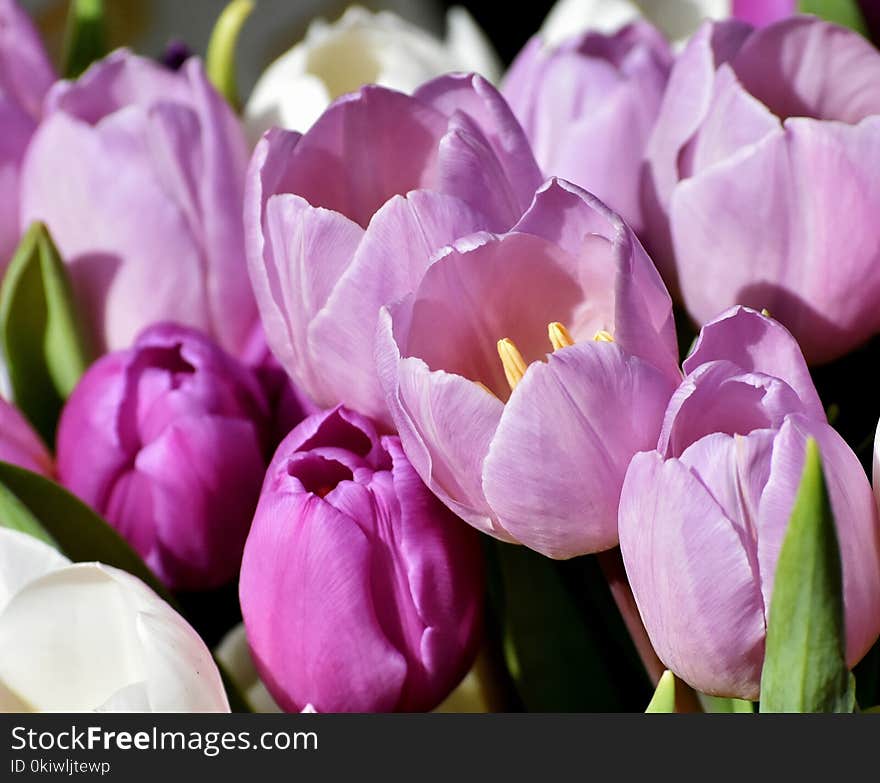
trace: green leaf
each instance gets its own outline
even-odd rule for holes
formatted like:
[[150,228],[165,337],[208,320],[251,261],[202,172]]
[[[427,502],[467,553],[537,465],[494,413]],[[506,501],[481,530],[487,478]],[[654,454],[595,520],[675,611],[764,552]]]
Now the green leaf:
[[648,706],[645,711],[647,713],[676,713],[676,687],[677,681],[675,676],[670,670],[666,670],[661,677],[653,696]]
[[49,444],[53,443],[57,419],[64,401],[88,366],[91,355],[81,328],[66,268],[45,226],[35,222],[26,233],[14,255],[0,289],[0,341],[6,360],[15,403]]
[[812,14],[826,20],[849,28],[867,36],[867,26],[858,4],[857,0],[799,0],[798,9],[801,13]]
[[[591,607],[579,604],[577,596],[608,592],[599,568],[586,557],[558,563],[524,547],[492,542],[490,567],[497,568],[499,588],[493,598],[499,623],[505,662],[522,705],[527,711],[544,712],[593,711],[606,712],[628,710],[646,702],[647,679],[631,651],[618,648],[608,620]],[[610,616],[622,626],[609,594]],[[591,564],[595,573],[581,580],[581,574]],[[627,668],[630,656],[634,658],[635,668]],[[570,590],[566,577],[568,572],[574,584]],[[637,690],[635,698],[627,700],[627,693]]]
[[[125,571],[139,578],[180,614],[185,616],[178,603],[158,578],[116,530],[86,505],[55,482],[12,464],[0,461],[0,519],[6,526],[29,533],[60,549],[67,557],[76,562],[98,561]],[[220,662],[216,660],[233,712],[252,712],[250,706]]]
[[179,612],[178,604],[162,583],[114,528],[80,500],[58,484],[42,476],[6,462],[0,462],[0,482],[29,512],[55,541],[65,555],[75,562],[98,561],[125,571],[141,579]]
[[232,0],[218,17],[209,41],[206,58],[206,71],[209,78],[214,85],[236,111],[240,110],[240,102],[238,93],[235,62],[235,54],[239,35],[244,24],[254,7],[252,0]]
[[94,62],[102,58],[108,52],[104,19],[104,0],[70,0],[64,44],[63,71],[65,78],[76,78]]
[[817,443],[811,438],[807,443],[803,473],[788,527],[778,558],[769,615],[761,687],[760,712],[852,712],[855,701],[852,679],[846,665],[841,563],[835,525]]
[[703,702],[706,712],[717,714],[754,714],[754,707],[752,702],[734,698],[719,697],[701,694],[699,699]]
[[0,482],[0,526],[28,534],[43,541],[57,549],[59,548],[57,543],[25,505],[4,485]]

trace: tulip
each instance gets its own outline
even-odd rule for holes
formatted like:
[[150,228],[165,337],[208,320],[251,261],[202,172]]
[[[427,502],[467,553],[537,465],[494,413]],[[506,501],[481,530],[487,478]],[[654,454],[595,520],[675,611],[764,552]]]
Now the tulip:
[[48,477],[53,475],[52,460],[42,441],[17,409],[0,397],[0,461],[11,463]]
[[306,419],[281,443],[269,468],[243,558],[240,585],[240,599],[247,636],[259,675],[278,704],[286,711],[299,711],[310,703],[317,712],[423,711],[435,707],[464,676],[473,660],[480,634],[483,586],[479,539],[430,494],[406,459],[396,436],[379,437],[369,420],[341,406]]
[[456,6],[447,13],[448,36],[445,42],[388,11],[373,13],[353,5],[332,25],[318,18],[310,24],[304,39],[271,64],[257,82],[245,109],[246,122],[254,138],[274,126],[305,132],[309,129],[333,100],[366,84],[374,83],[410,94],[424,82],[451,71],[477,71],[492,82],[498,79],[500,68],[496,55],[482,32],[465,9]]
[[705,19],[721,20],[732,16],[756,25],[767,24],[795,13],[797,9],[797,0],[558,0],[547,17],[541,29],[541,34],[548,42],[557,43],[586,31],[614,33],[634,21],[645,19],[660,29],[670,41],[682,45]]
[[178,72],[119,50],[92,67],[76,82],[60,82],[46,96],[46,116],[35,134],[22,169],[22,227],[38,219],[46,222],[69,268],[75,292],[97,348],[111,350],[126,348],[143,328],[158,321],[169,320],[200,328],[233,353],[241,351],[255,322],[256,312],[247,278],[241,212],[248,147],[237,118],[207,80],[200,62],[191,57]]
[[671,51],[662,36],[648,24],[634,24],[611,36],[588,32],[555,46],[548,45],[540,35],[533,38],[516,59],[506,77],[503,92],[529,138],[539,164],[546,173],[559,176],[586,188],[619,213],[638,234],[642,227],[640,196],[643,156],[659,109],[671,65]]
[[244,696],[253,711],[261,713],[278,713],[282,711],[269,693],[259,676],[251,654],[243,624],[238,624],[225,635],[214,653],[223,666],[226,672]]
[[411,97],[374,85],[335,102],[305,135],[277,130],[269,131],[256,148],[248,177],[245,216],[249,269],[268,344],[275,356],[302,391],[324,408],[342,403],[390,427],[390,419],[373,361],[375,328],[380,307],[410,293],[438,251],[460,237],[482,229],[504,231],[511,227],[528,207],[542,178],[522,130],[499,93],[480,76],[446,76],[424,85]]
[[589,194],[563,181],[551,180],[541,189],[520,222],[506,234],[482,234],[462,240],[434,262],[413,294],[382,310],[377,342],[378,371],[406,454],[425,483],[455,512],[476,528],[502,540],[518,542],[556,559],[609,549],[617,544],[617,502],[625,471],[632,455],[656,444],[667,402],[680,379],[670,299],[646,253],[622,220]]
[[138,579],[123,571],[98,563],[73,563],[46,543],[19,532],[0,528],[0,685],[0,712],[230,712],[220,675],[203,641],[182,617]]
[[736,308],[705,326],[694,353],[683,364],[687,375],[670,402],[656,450],[636,454],[627,472],[620,500],[620,545],[630,584],[651,642],[663,663],[693,687],[708,694],[754,700],[759,698],[768,610],[771,605],[775,568],[801,479],[808,438],[815,439],[820,450],[839,539],[843,573],[847,662],[853,667],[880,635],[880,522],[869,482],[856,456],[828,424],[793,336],[777,323],[750,310]]
[[19,196],[21,165],[28,144],[40,118],[43,98],[55,79],[54,72],[39,37],[28,16],[14,0],[0,0],[0,126],[3,130],[0,140],[0,239],[0,274],[6,268],[21,235],[19,228]]
[[236,575],[266,466],[269,407],[256,375],[194,329],[162,323],[144,331],[131,348],[104,356],[86,372],[63,409],[57,436],[57,463],[60,482],[108,519],[170,588],[201,589],[222,585]]
[[689,313],[701,324],[735,303],[767,309],[793,332],[810,363],[829,361],[852,349],[880,330],[880,257],[872,218],[880,208],[880,183],[871,174],[880,164],[880,53],[858,34],[811,17],[796,17],[755,31],[739,23],[703,26],[675,64],[659,118],[648,149],[650,176],[646,191],[646,241],[669,286],[679,289]]

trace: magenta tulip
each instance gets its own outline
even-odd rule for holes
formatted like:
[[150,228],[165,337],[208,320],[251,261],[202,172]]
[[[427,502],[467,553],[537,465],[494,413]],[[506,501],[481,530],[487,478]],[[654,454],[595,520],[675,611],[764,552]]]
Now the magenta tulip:
[[22,415],[13,405],[0,398],[0,461],[11,463],[48,477],[53,475],[52,459],[42,441]]
[[14,0],[0,0],[0,129],[0,220],[0,274],[6,268],[21,235],[19,223],[19,196],[21,165],[28,144],[41,116],[43,99],[55,79],[54,72],[39,37],[28,16]]
[[765,26],[786,18],[797,13],[798,0],[732,0],[732,15],[736,18],[758,27]]
[[880,248],[873,225],[880,206],[880,180],[873,173],[880,165],[880,53],[857,33],[802,15],[756,30],[737,22],[704,26],[692,39],[674,67],[655,131],[649,144],[650,179],[646,191],[647,244],[670,286],[679,289],[689,313],[703,324],[734,303],[767,309],[793,332],[811,364],[837,358],[880,330]]
[[480,634],[483,587],[479,538],[430,494],[408,462],[396,437],[379,437],[371,423],[358,414],[340,407],[310,417],[297,427],[279,447],[269,468],[242,562],[240,597],[247,637],[261,678],[281,708],[295,713],[310,705],[318,712],[422,711],[434,708],[469,670]]
[[536,200],[512,231],[502,234],[479,234],[458,242],[434,262],[413,294],[382,311],[377,346],[379,372],[406,454],[424,481],[449,507],[478,529],[504,540],[520,542],[554,559],[608,549],[617,543],[617,504],[622,480],[632,454],[654,446],[669,397],[680,380],[670,298],[645,252],[620,218],[587,193],[563,181],[551,180],[537,193]]
[[305,135],[277,130],[269,131],[257,146],[251,165],[245,208],[249,270],[270,348],[297,384],[322,407],[342,403],[391,426],[373,362],[375,326],[379,308],[411,292],[437,253],[452,241],[479,229],[503,231],[511,227],[527,208],[542,179],[523,132],[501,96],[479,76],[448,76],[426,83],[412,97],[373,85],[335,101]]
[[750,310],[736,308],[705,327],[694,352],[685,363],[686,378],[670,401],[657,449],[635,455],[627,472],[620,501],[620,546],[635,599],[654,648],[665,665],[692,686],[708,694],[758,699],[767,621],[777,560],[801,478],[807,440],[814,437],[820,450],[836,523],[842,558],[847,660],[851,666],[860,660],[880,635],[880,522],[869,482],[856,456],[828,424],[793,336],[777,323]]
[[534,37],[515,60],[506,77],[503,92],[523,126],[545,175],[558,175],[590,191],[619,213],[638,234],[642,227],[640,196],[643,163],[646,146],[658,113],[672,61],[669,45],[655,27],[639,22],[609,36],[593,32],[570,38],[553,47],[539,35]]
[[61,82],[47,95],[46,116],[35,134],[24,164],[22,179],[22,226],[39,219],[47,224],[66,262],[96,345],[109,350],[126,348],[143,328],[162,319],[187,324],[208,333],[229,352],[241,353],[257,317],[247,275],[241,213],[248,149],[239,121],[207,80],[200,62],[192,57],[178,72],[119,50],[92,67],[76,82]]
[[108,354],[93,365],[82,378],[62,412],[57,439],[57,463],[60,482],[107,518],[169,586],[182,589],[200,589],[218,586],[235,578],[267,463],[269,407],[255,374],[194,329],[163,323],[144,331],[130,349]]

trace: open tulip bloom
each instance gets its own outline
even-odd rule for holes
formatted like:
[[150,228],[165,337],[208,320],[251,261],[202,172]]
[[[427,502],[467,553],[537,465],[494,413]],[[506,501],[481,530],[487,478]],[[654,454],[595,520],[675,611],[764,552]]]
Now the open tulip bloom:
[[880,404],[873,380],[880,358],[880,62],[880,3],[765,0],[558,0],[540,29],[523,29],[506,75],[497,61],[490,9],[451,8],[444,29],[424,29],[410,18],[310,0],[293,37],[275,17],[260,19],[279,49],[258,52],[244,25],[266,11],[249,0],[232,0],[218,20],[205,50],[177,39],[159,60],[101,42],[104,2],[72,2],[64,55],[56,59],[16,0],[0,2],[0,711],[386,712],[515,710],[848,712],[880,707]]

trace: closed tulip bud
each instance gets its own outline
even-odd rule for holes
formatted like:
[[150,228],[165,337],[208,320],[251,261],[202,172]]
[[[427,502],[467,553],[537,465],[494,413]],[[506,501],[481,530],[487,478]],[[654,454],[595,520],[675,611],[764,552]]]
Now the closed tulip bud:
[[182,589],[210,588],[228,582],[236,573],[266,466],[268,405],[255,373],[226,354],[201,332],[170,324],[159,324],[145,331],[131,348],[104,356],[87,371],[63,409],[56,442],[59,481],[107,518],[169,586]]
[[240,598],[247,635],[259,675],[278,704],[287,711],[298,711],[310,704],[319,712],[423,711],[433,708],[451,691],[472,664],[480,631],[483,585],[479,543],[474,533],[431,495],[408,462],[395,436],[378,437],[372,424],[358,414],[339,407],[306,419],[282,442],[270,466],[244,554],[240,584]]
[[713,695],[759,699],[768,612],[771,605],[776,565],[802,475],[808,438],[814,438],[820,450],[841,551],[847,661],[851,667],[868,651],[880,632],[880,526],[871,488],[859,460],[827,422],[798,346],[785,328],[753,311],[737,307],[706,326],[694,351],[684,365],[687,376],[670,402],[657,450],[635,455],[626,474],[620,502],[619,527],[621,550],[637,605],[655,650],[664,664],[696,689]]
[[230,712],[218,669],[200,636],[166,603],[139,580],[129,574],[100,563],[72,563],[44,542],[17,531],[0,529],[0,712]]

